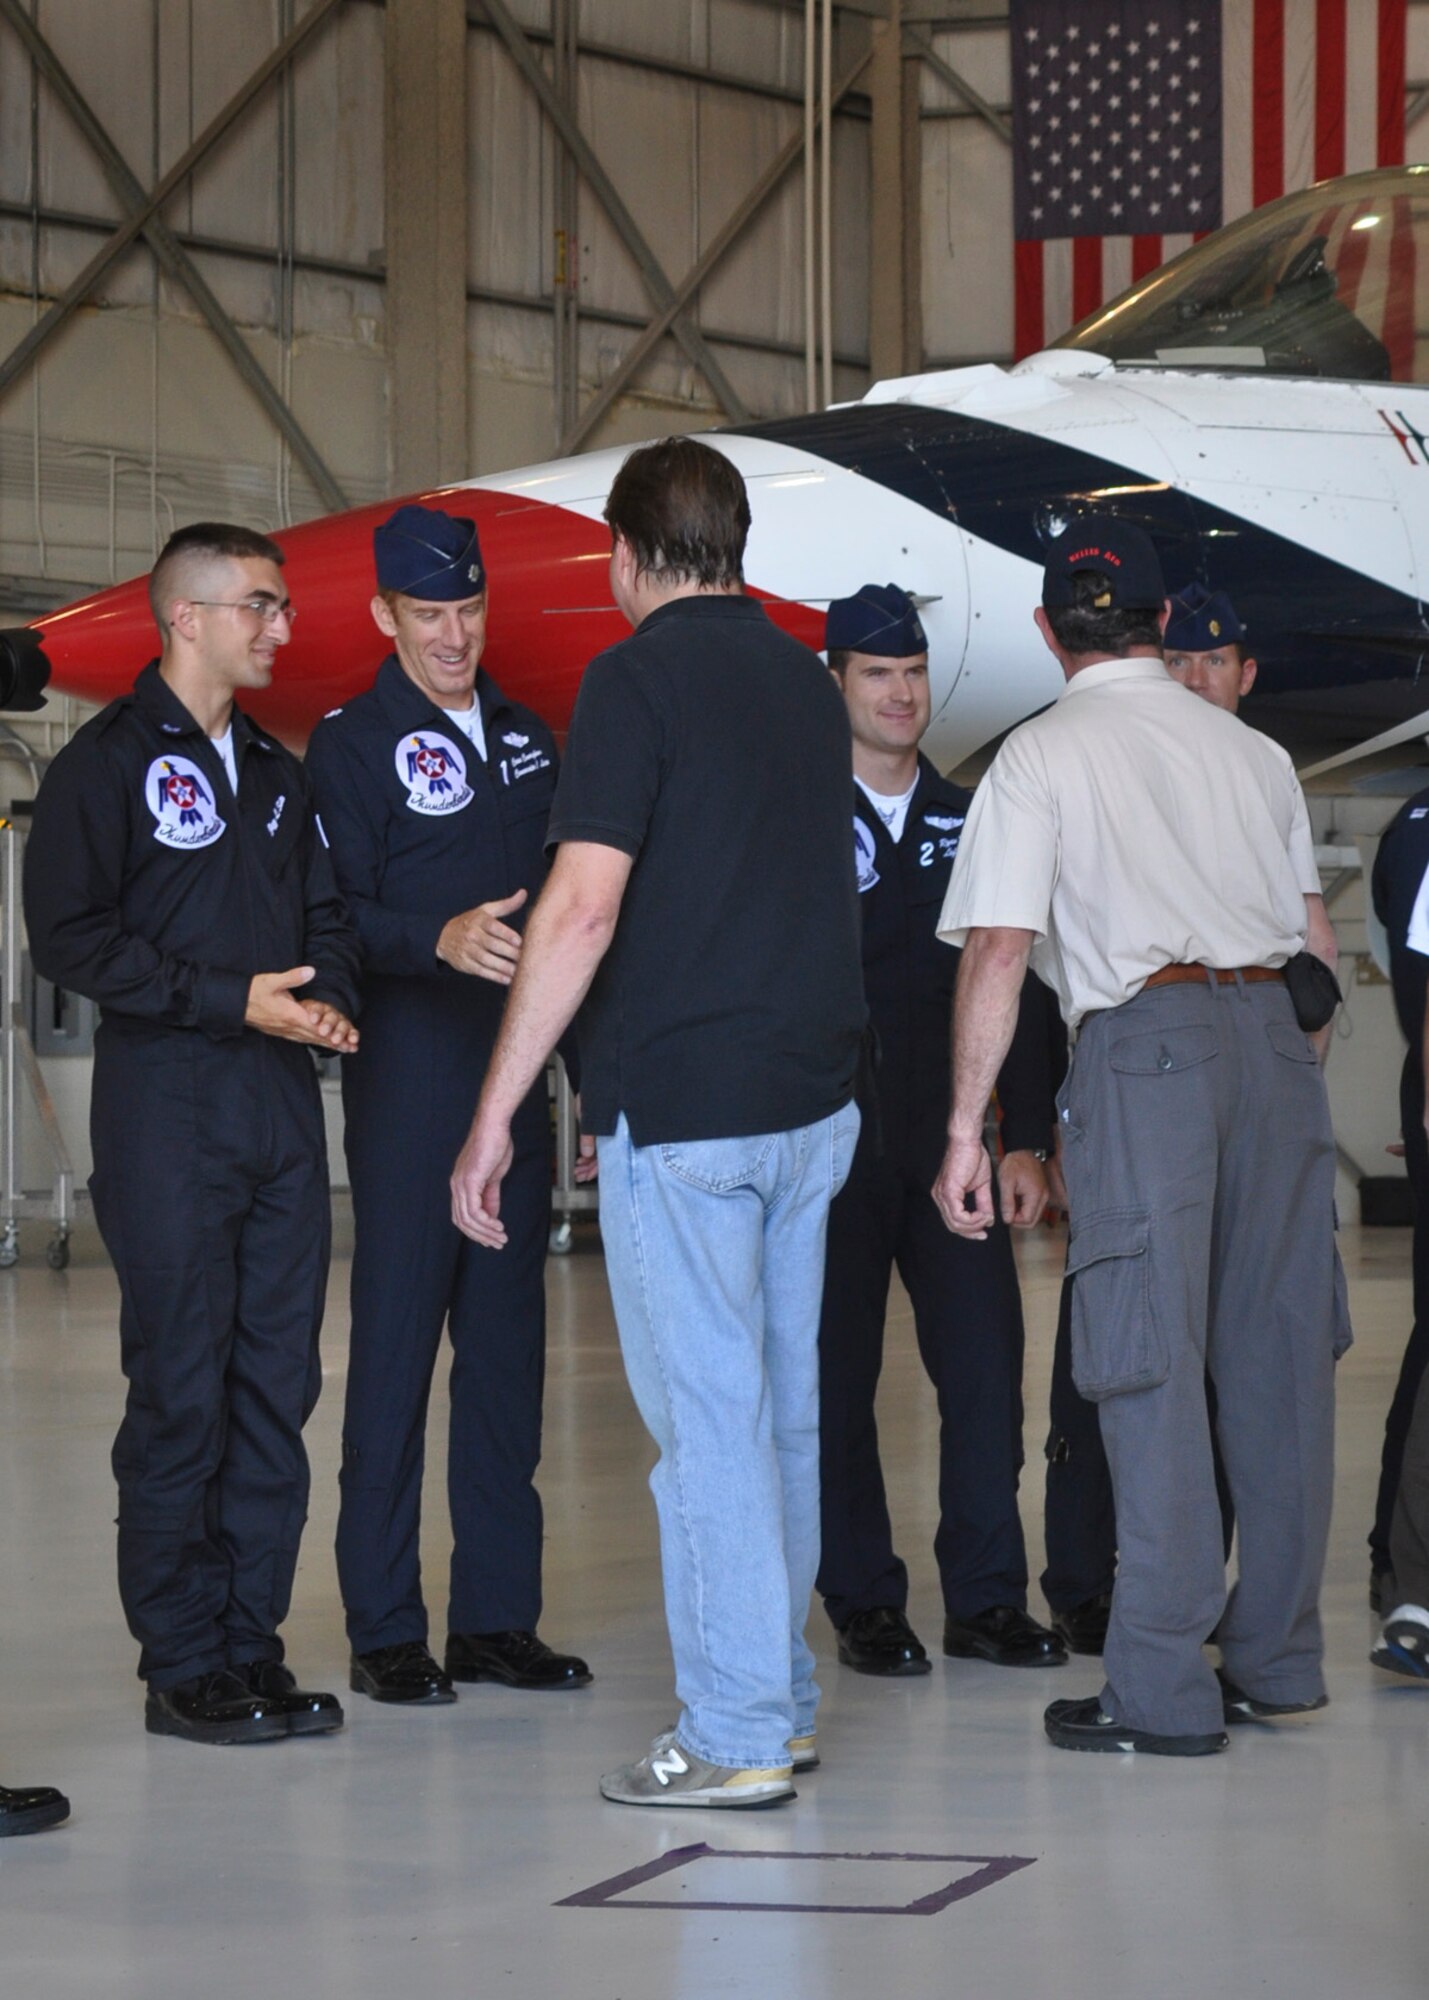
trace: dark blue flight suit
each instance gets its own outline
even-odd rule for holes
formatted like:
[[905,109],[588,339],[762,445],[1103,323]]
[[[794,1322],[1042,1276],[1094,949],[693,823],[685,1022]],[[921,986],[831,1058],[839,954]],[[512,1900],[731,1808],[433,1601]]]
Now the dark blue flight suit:
[[310,1478],[300,1433],[321,1387],[318,1348],[328,1262],[330,1211],[323,1118],[312,1050],[243,1026],[251,977],[310,963],[318,975],[303,993],[356,1015],[357,944],[317,829],[301,764],[234,709],[237,800],[218,751],[152,665],[58,754],[39,791],[25,865],[25,904],[32,959],[47,979],[100,1003],[91,1107],[95,1215],[120,1280],[122,1365],[130,1387],[112,1458],[119,1489],[118,1583],[129,1626],[141,1646],[140,1673],[157,1692],[222,1667],[283,1658],[277,1630],[288,1609]]
[[1413,1323],[1387,1419],[1374,1523],[1369,1538],[1373,1571],[1380,1573],[1390,1568],[1390,1532],[1406,1438],[1420,1381],[1429,1358],[1429,1146],[1424,1127],[1425,1084],[1422,1051],[1429,959],[1408,947],[1407,934],[1419,887],[1429,866],[1429,789],[1406,801],[1382,837],[1372,875],[1372,905],[1388,933],[1392,982],[1397,1018],[1408,1043],[1400,1080],[1401,1127],[1415,1211],[1412,1252]]
[[[820,1342],[822,1553],[817,1585],[836,1629],[867,1608],[907,1608],[907,1569],[893,1549],[874,1412],[890,1277],[895,1264],[911,1298],[920,1355],[936,1390],[941,1426],[938,1528],[935,1549],[947,1615],[964,1619],[999,1605],[1025,1606],[1028,1569],[1016,1495],[1021,1464],[1024,1321],[1009,1233],[998,1226],[983,1243],[949,1233],[930,1195],[946,1147],[953,991],[960,952],[936,939],[936,927],[971,797],[920,756],[918,783],[897,844],[861,790],[856,793],[855,838],[862,912],[865,991],[879,1046],[874,1108],[867,1106],[849,1180],[830,1208]],[[1045,988],[1029,979],[1013,1045],[998,1081],[1006,1150],[1045,1149],[1052,1141],[1052,1107],[1046,1072]]]
[[350,1639],[356,1654],[428,1637],[419,1564],[419,1519],[428,1396],[444,1322],[452,1340],[448,1485],[453,1538],[449,1632],[534,1631],[540,1614],[542,1508],[533,1481],[539,1458],[545,1345],[544,1265],[550,1224],[551,1146],[544,1076],[513,1120],[514,1162],[501,1191],[508,1245],[498,1253],[472,1243],[451,1224],[449,1175],[465,1138],[499,1026],[507,990],[440,962],[435,946],[449,918],[526,888],[530,902],[504,921],[518,929],[546,878],[545,833],[558,768],[554,738],[534,713],[508,700],[484,672],[476,680],[488,760],[389,656],[371,688],[317,725],[307,759],[338,876],[361,937],[364,964],[362,1049],[343,1069],[346,1145],[355,1217],[351,1332],[336,1556]]

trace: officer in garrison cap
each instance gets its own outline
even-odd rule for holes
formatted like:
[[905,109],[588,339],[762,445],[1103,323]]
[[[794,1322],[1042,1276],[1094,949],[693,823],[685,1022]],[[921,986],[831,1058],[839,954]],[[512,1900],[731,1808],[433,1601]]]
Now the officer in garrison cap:
[[[1226,1748],[1225,1724],[1308,1712],[1326,1704],[1318,1596],[1331,1514],[1334,1357],[1351,1339],[1332,1211],[1336,1159],[1323,1078],[1301,1016],[1321,1018],[1313,964],[1284,970],[1315,934],[1319,884],[1303,795],[1286,752],[1207,701],[1187,700],[1160,656],[1168,605],[1156,550],[1135,525],[1100,516],[1076,522],[1049,545],[1036,624],[1067,680],[1059,700],[1010,734],[978,788],[938,929],[961,946],[949,1144],[934,1193],[950,1230],[978,1240],[994,1217],[981,1126],[1029,962],[1054,986],[1077,1043],[1059,1102],[1070,1224],[1073,1372],[1079,1392],[1096,1402],[1115,1495],[1119,1563],[1099,1694],[1051,1703],[1043,1721],[1051,1742],[1066,1749],[1198,1756]],[[1239,1577],[1228,1599],[1204,1387],[1208,1367],[1219,1395],[1219,1435],[1239,1525]],[[1221,1650],[1219,1677],[1202,1650],[1213,1629]]]
[[[393,645],[371,688],[318,724],[307,755],[337,874],[362,939],[365,1017],[363,1063],[343,1075],[347,1153],[355,1217],[351,1330],[337,1550],[356,1690],[395,1704],[453,1701],[453,1682],[490,1679],[530,1690],[582,1686],[591,1678],[583,1660],[554,1653],[540,1640],[542,1511],[533,1480],[539,1457],[545,1338],[544,1267],[550,1217],[550,1139],[544,1078],[532,1089],[512,1127],[516,1153],[502,1201],[511,1244],[502,1255],[468,1241],[449,1221],[448,1179],[482,1081],[520,952],[523,914],[545,880],[545,830],[558,769],[554,738],[536,714],[508,700],[480,666],[487,626],[488,586],[473,520],[407,504],[375,531],[374,622]],[[419,1515],[428,1396],[444,1324],[452,1342],[448,1484],[454,1546],[444,1666],[431,1656],[419,1568]]]
[[[890,1278],[896,1264],[911,1299],[920,1354],[937,1393],[940,1421],[939,1525],[934,1543],[946,1615],[943,1651],[1007,1666],[1046,1667],[1066,1659],[1060,1640],[1026,1615],[1027,1564],[1018,1508],[1024,1333],[1020,1296],[1008,1231],[999,1226],[990,1245],[967,1243],[945,1230],[929,1192],[942,1154],[949,1097],[950,1018],[959,952],[936,938],[937,923],[972,794],[942,778],[917,747],[930,722],[927,636],[910,596],[891,584],[869,586],[829,606],[826,633],[829,665],[845,699],[852,730],[856,802],[853,832],[861,908],[864,987],[880,1050],[873,1107],[868,1107],[849,1180],[830,1208],[820,1340],[822,1552],[818,1581],[844,1663],[867,1675],[925,1675],[930,1663],[906,1616],[908,1570],[894,1551],[874,1416]],[[1053,1124],[1047,1062],[1049,994],[1029,976],[1015,1039],[997,1079],[1002,1114],[1001,1208],[1005,1220],[1031,1227],[1046,1202],[1043,1168]]]
[[1183,685],[1215,706],[1235,715],[1241,699],[1250,692],[1256,677],[1257,663],[1247,650],[1245,630],[1227,594],[1193,582],[1170,598],[1170,614],[1164,635],[1164,657],[1168,672]]

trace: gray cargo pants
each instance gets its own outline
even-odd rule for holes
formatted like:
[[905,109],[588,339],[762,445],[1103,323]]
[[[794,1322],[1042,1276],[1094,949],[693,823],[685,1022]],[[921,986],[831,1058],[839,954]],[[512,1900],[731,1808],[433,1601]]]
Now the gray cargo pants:
[[[1327,1542],[1332,1488],[1334,1359],[1351,1341],[1342,1271],[1334,1239],[1334,1148],[1323,1078],[1282,983],[1204,983],[1156,987],[1085,1022],[1059,1102],[1072,1221],[1067,1270],[1075,1275],[1071,1353],[1077,1390],[1097,1404],[1115,1495],[1119,1565],[1105,1656],[1104,1712],[1157,1734],[1205,1733],[1222,1727],[1222,1701],[1202,1645],[1216,1625],[1227,1675],[1245,1691],[1267,1701],[1299,1702],[1323,1693],[1318,1595]],[[1239,1523],[1238,1581],[1228,1600],[1204,1386],[1207,1366],[1219,1393],[1219,1438]]]

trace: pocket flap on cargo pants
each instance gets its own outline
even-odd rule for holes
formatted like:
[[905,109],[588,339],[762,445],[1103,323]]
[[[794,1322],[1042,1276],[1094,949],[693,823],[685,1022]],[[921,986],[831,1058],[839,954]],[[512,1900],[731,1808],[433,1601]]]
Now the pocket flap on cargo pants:
[[1067,1274],[1075,1278],[1072,1297],[1072,1374],[1078,1393],[1091,1402],[1161,1384],[1171,1371],[1168,1346],[1154,1308],[1152,1285],[1152,1212],[1142,1208],[1098,1211],[1075,1225],[1067,1256]]

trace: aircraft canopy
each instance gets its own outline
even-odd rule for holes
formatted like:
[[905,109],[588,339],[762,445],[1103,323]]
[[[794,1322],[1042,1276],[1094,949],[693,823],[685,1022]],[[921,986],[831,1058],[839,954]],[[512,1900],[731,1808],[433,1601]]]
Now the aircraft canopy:
[[1124,366],[1228,370],[1364,381],[1429,382],[1429,166],[1379,170],[1321,184],[1265,205],[1200,242],[1078,324],[1055,345],[1093,352]]

